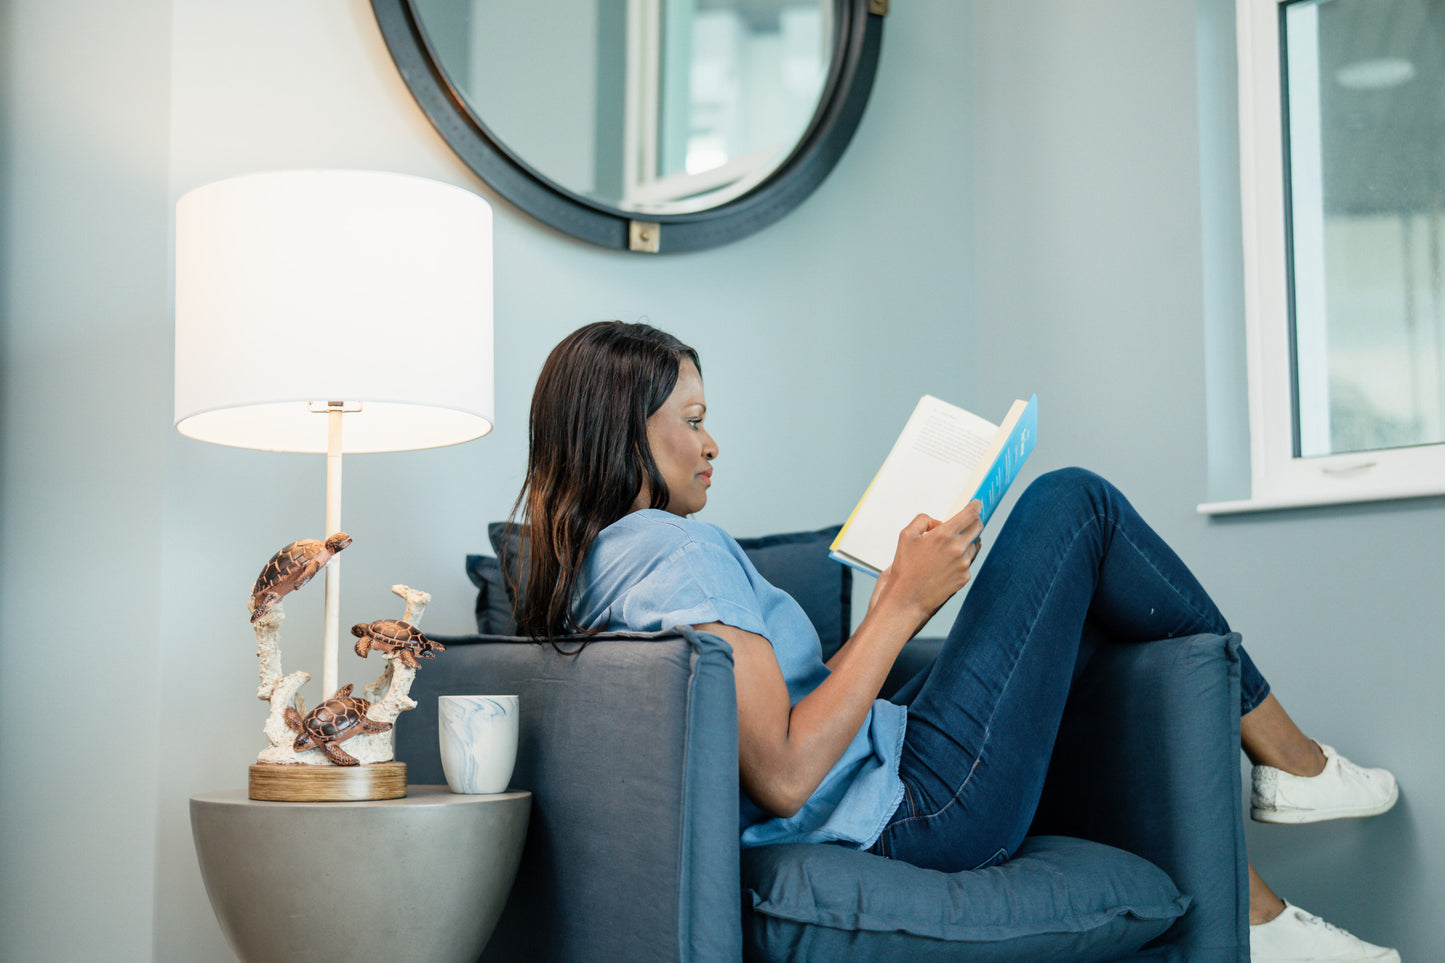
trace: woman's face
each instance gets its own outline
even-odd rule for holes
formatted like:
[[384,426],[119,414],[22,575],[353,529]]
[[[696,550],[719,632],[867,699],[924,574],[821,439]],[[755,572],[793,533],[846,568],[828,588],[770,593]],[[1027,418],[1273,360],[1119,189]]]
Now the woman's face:
[[[716,444],[703,426],[706,407],[700,374],[689,358],[680,363],[677,385],[663,405],[649,417],[647,424],[648,442],[655,462],[667,486],[669,497],[667,511],[682,516],[700,511],[706,504],[712,473],[711,462],[719,452]],[[645,480],[643,488],[633,506],[635,510],[650,506],[650,490]]]

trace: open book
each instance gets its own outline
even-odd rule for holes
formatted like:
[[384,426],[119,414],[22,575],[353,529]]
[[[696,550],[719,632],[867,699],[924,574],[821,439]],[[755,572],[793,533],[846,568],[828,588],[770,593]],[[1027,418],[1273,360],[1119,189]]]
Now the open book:
[[1026,401],[1015,401],[1001,424],[997,425],[927,394],[918,403],[893,448],[832,545],[831,557],[874,576],[891,564],[900,532],[921,512],[940,520],[951,518],[975,497],[983,503],[981,518],[986,523],[1034,447],[1037,436],[1037,395]]

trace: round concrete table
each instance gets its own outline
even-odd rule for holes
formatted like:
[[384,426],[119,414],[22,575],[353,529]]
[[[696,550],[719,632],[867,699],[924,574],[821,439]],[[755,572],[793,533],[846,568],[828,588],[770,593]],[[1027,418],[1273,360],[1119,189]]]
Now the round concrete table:
[[281,963],[289,961],[353,963],[357,960],[474,961],[482,951],[500,915],[517,870],[530,814],[530,792],[457,796],[442,786],[411,786],[405,798],[363,802],[300,803],[252,801],[243,790],[196,795],[189,800],[193,835],[207,893],[231,948],[246,963]]

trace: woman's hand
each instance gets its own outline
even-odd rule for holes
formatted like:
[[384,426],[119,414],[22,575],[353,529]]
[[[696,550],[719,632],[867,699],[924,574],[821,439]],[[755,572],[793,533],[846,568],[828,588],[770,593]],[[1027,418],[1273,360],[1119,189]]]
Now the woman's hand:
[[980,538],[983,527],[980,517],[982,506],[978,500],[972,500],[953,518],[941,522],[924,515],[917,516],[900,534],[893,563],[881,573],[870,602],[870,610],[876,605],[901,606],[918,617],[919,629],[950,598],[969,581],[971,566],[981,547]]
[[738,711],[740,782],[745,793],[764,810],[785,818],[796,813],[807,801],[863,724],[900,649],[940,606],[969,580],[969,567],[979,551],[981,505],[975,500],[945,523],[921,515],[902,531],[893,564],[881,574],[868,611],[854,634],[827,663],[832,673],[811,692],[793,705],[770,640],[721,622],[694,626],[722,637],[733,649]]

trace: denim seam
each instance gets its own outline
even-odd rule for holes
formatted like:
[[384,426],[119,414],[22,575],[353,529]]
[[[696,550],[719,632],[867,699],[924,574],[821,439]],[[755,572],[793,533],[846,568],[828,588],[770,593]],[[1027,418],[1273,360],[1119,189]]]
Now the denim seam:
[[[1012,682],[1019,660],[1016,655],[1007,679],[996,700],[977,753],[968,773],[947,802],[934,812],[913,816],[897,821],[897,825],[930,820],[942,815],[955,804],[970,782],[991,739],[994,714]],[[1088,526],[1099,522],[1098,513],[1080,526],[1064,554],[1070,553]],[[1026,633],[1025,646],[1031,641],[1040,612],[1045,606],[1040,604]],[[1058,574],[1057,569],[1043,598],[1046,603],[1057,584]],[[1024,651],[1021,645],[1019,652]]]
[[[1123,539],[1135,552],[1175,594],[1178,599],[1203,622],[1210,622],[1206,613],[1202,612],[1184,595],[1180,592],[1173,580],[1167,577],[1157,566],[1118,525],[1114,524],[1114,534]],[[1228,634],[1230,630],[1226,619],[1222,631],[1210,630],[1212,634]]]
[[[1066,556],[1073,551],[1079,539],[1091,525],[1110,528],[1110,540],[1116,536],[1120,537],[1175,595],[1185,607],[1203,622],[1211,621],[1193,602],[1180,592],[1173,580],[1167,577],[1138,545],[1115,521],[1106,518],[1096,511],[1090,518],[1080,525],[1064,554]],[[929,820],[941,815],[954,805],[969,784],[990,742],[993,728],[993,716],[991,715],[973,763],[968,773],[948,800],[933,813],[913,815],[894,822],[900,824]],[[994,713],[1011,684],[1019,662],[1016,657],[994,707]],[[1025,646],[1031,641],[1040,613],[1046,605],[1040,604],[1026,634]],[[1057,584],[1059,565],[1044,596],[1045,604]]]
[[1263,684],[1260,688],[1248,693],[1242,692],[1242,700],[1241,715],[1246,715],[1255,709],[1267,698],[1271,691],[1271,687],[1267,680],[1262,680]]

